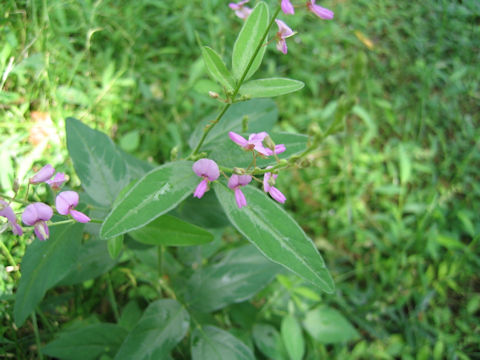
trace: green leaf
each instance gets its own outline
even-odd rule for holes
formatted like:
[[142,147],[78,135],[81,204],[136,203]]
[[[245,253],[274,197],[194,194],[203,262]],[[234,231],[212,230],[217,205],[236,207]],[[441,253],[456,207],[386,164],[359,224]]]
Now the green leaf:
[[[252,156],[251,152],[245,150],[234,142],[227,136],[221,141],[213,143],[207,145],[203,150],[209,152],[209,158],[215,159],[216,162],[220,165],[228,167],[248,167],[252,161]],[[281,159],[287,159],[293,155],[303,152],[306,149],[308,137],[304,135],[287,133],[270,133],[270,136],[276,144],[284,144],[286,147],[286,151],[277,155]],[[276,164],[276,159],[272,156],[264,159],[258,158],[256,164],[258,167],[267,167],[265,166]],[[246,138],[248,138],[248,134],[241,134]]]
[[191,352],[193,360],[247,360],[255,360],[254,356],[251,350],[241,341],[229,333],[214,326],[206,325],[200,329],[196,328],[191,337]]
[[331,293],[334,288],[334,283],[317,248],[295,221],[278,205],[263,192],[251,186],[242,187],[242,190],[249,205],[241,209],[237,206],[233,192],[222,183],[215,183],[214,188],[220,202],[232,224],[269,259],[282,265],[296,274],[311,282],[324,291]]
[[105,134],[90,128],[78,120],[73,118],[66,118],[66,124],[67,146],[69,154],[72,159],[77,174],[82,182],[83,187],[89,196],[101,205],[110,206],[121,189],[128,184],[130,180],[125,162],[110,138]]
[[66,275],[62,280],[58,282],[58,285],[71,285],[81,283],[87,280],[95,278],[107,272],[112,268],[113,268],[116,262],[109,255],[106,242],[99,239],[93,239],[83,244],[82,244],[78,250],[79,254],[76,261],[72,265],[70,271],[65,271]]
[[280,360],[287,359],[286,352],[282,339],[279,333],[276,328],[268,324],[254,324],[252,332],[252,337],[256,345],[265,356],[271,359]]
[[357,339],[359,335],[355,328],[351,324],[340,312],[332,308],[324,306],[320,306],[315,309],[308,312],[305,317],[303,324],[308,333],[317,341],[324,344],[339,343],[347,342],[351,340]]
[[249,63],[253,57],[258,46],[260,45],[260,49],[257,54],[244,80],[246,80],[252,76],[258,69],[262,61],[266,49],[264,36],[269,24],[269,18],[268,7],[264,2],[260,2],[255,7],[246,20],[235,42],[232,55],[232,70],[234,77],[237,81],[241,79],[242,76],[247,69]]
[[263,79],[253,80],[243,84],[239,90],[240,94],[252,98],[273,97],[282,95],[294,92],[299,90],[304,87],[304,83],[300,81],[286,78],[269,78],[267,79]]
[[235,82],[230,72],[224,63],[219,55],[210,47],[204,46],[202,49],[202,53],[205,65],[212,78],[220,83],[229,90],[233,91],[235,87]]
[[56,339],[45,346],[41,350],[43,354],[56,358],[72,360],[81,360],[98,359],[101,355],[114,356],[117,350],[128,333],[125,329],[115,324],[105,323],[98,323],[85,326],[79,329],[63,331],[58,334]]
[[302,360],[305,350],[305,343],[303,337],[301,328],[299,322],[292,316],[288,315],[283,318],[281,326],[281,332],[282,338],[290,358],[290,360]]
[[207,243],[213,240],[213,235],[204,229],[181,220],[171,215],[163,215],[140,229],[129,232],[129,234],[136,240],[145,244],[171,246],[179,246],[198,245]]
[[182,340],[186,333],[189,327],[189,315],[185,309],[176,301],[172,299],[162,299],[151,303],[145,311],[143,315],[136,325],[126,338],[114,359],[119,360],[124,359],[128,360],[133,359],[139,360],[146,359],[164,359],[168,358],[170,352],[178,342]]
[[123,247],[124,235],[119,235],[121,236],[114,237],[107,240],[107,248],[111,259],[116,259],[119,255]]
[[35,240],[32,244],[28,246],[21,265],[22,274],[16,294],[15,298],[14,317],[16,325],[20,327],[42,299],[47,290],[51,288],[64,278],[75,265],[77,257],[79,253],[83,224],[76,223],[50,227],[50,236],[48,240],[44,241]]
[[[228,131],[233,131],[238,133],[248,131],[253,132],[270,131],[277,120],[278,114],[276,105],[271,99],[256,99],[248,101],[233,104],[226,112],[221,121],[210,131],[205,140],[204,145],[221,140],[228,139]],[[209,123],[215,119],[218,114],[213,113],[199,123],[189,140],[190,147],[194,148],[200,139],[204,129]],[[248,125],[248,129],[243,129],[244,122]]]
[[199,179],[192,170],[192,166],[193,162],[185,161],[179,161],[166,164],[149,172],[136,182],[130,189],[116,204],[116,205],[108,215],[101,227],[100,233],[103,238],[109,238],[123,234],[130,231],[138,229],[171,210],[190,194],[194,191]]
[[211,312],[222,308],[230,304],[244,301],[252,297],[273,280],[275,276],[281,268],[276,264],[269,261],[254,247],[250,245],[248,245],[228,251],[220,262],[195,271],[193,275],[189,280],[187,284],[187,291],[185,297],[186,301],[194,308],[203,312]]

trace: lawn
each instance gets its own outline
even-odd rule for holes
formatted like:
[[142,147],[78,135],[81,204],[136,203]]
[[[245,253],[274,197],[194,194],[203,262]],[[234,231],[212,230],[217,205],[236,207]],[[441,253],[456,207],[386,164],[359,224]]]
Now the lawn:
[[[287,197],[285,208],[318,247],[335,282],[334,293],[323,293],[302,278],[281,270],[272,281],[247,299],[215,307],[213,298],[191,311],[192,331],[175,347],[170,358],[190,359],[196,333],[193,328],[222,329],[261,360],[278,353],[289,359],[473,359],[480,357],[480,245],[480,3],[476,0],[411,2],[390,0],[328,1],[320,3],[335,12],[334,20],[324,21],[298,8],[294,16],[279,15],[297,34],[288,40],[288,55],[283,55],[270,44],[256,78],[282,76],[305,82],[303,90],[274,98],[279,117],[274,131],[308,135],[322,140],[317,149],[279,177],[276,185]],[[171,1],[72,1],[7,1],[2,2],[0,37],[0,197],[13,196],[14,178],[26,179],[48,162],[71,176],[67,186],[81,190],[81,177],[77,176],[66,145],[65,118],[72,117],[109,136],[121,150],[142,160],[146,168],[188,157],[191,137],[200,120],[222,108],[218,101],[208,96],[208,91],[223,91],[209,76],[202,57],[202,46],[208,45],[228,60],[242,23],[224,0]],[[126,235],[119,259],[111,260],[104,241],[83,257],[98,255],[96,266],[101,269],[76,278],[72,276],[50,289],[34,313],[20,328],[14,325],[13,314],[23,255],[28,247],[38,242],[30,233],[18,238],[1,226],[0,305],[0,355],[24,360],[41,356],[38,349],[67,332],[91,327],[93,335],[98,324],[117,323],[119,338],[134,327],[145,308],[156,300],[189,297],[176,291],[176,280],[194,282],[195,271],[229,261],[221,254],[248,242],[231,226],[225,227],[225,215],[212,215],[214,242],[196,247],[163,247],[160,279],[156,254]],[[40,187],[28,198],[32,201],[54,199],[48,187]],[[254,253],[247,252],[252,263],[265,261]],[[179,208],[177,214],[188,212],[188,204]],[[330,136],[322,136],[333,126],[335,130]],[[293,356],[292,347],[305,352]],[[113,349],[102,358],[114,358]],[[51,348],[43,356],[56,354]],[[115,351],[121,345],[112,340]]]

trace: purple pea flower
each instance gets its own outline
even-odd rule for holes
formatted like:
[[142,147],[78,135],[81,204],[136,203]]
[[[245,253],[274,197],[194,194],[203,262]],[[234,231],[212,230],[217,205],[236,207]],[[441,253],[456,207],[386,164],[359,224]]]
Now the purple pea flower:
[[252,9],[243,5],[250,1],[248,0],[244,0],[237,3],[229,3],[229,7],[233,10],[235,11],[236,16],[244,20],[249,16],[252,11]]
[[262,141],[269,135],[265,132],[255,133],[250,134],[248,140],[244,138],[240,135],[234,132],[229,132],[229,136],[231,140],[242,147],[247,150],[254,150],[261,154],[265,156],[269,156],[269,149],[264,148]]
[[253,178],[249,175],[239,175],[234,174],[230,178],[228,182],[228,186],[229,188],[234,190],[235,196],[236,201],[239,208],[243,208],[242,207],[247,205],[246,199],[243,193],[240,188],[250,183],[252,179]]
[[50,206],[40,202],[36,202],[31,204],[26,207],[22,215],[22,219],[23,223],[29,226],[34,226],[34,231],[39,240],[43,241],[48,239],[49,235],[49,230],[46,221],[50,220],[53,215],[53,211]]
[[0,200],[0,216],[7,218],[8,221],[12,229],[12,232],[16,235],[22,235],[23,231],[21,227],[17,223],[15,214],[11,207],[10,207],[8,203],[1,199]]
[[29,179],[30,184],[36,184],[47,181],[48,180],[52,177],[55,172],[55,169],[49,164],[48,164],[43,167],[32,177]]
[[309,11],[310,11],[322,19],[328,20],[333,19],[335,13],[328,9],[327,9],[315,4],[315,0],[310,0],[310,2],[307,2],[307,7]]
[[56,208],[59,214],[64,215],[71,215],[73,219],[77,221],[82,223],[86,223],[90,221],[90,218],[86,215],[74,209],[78,204],[79,200],[79,195],[74,191],[63,191],[57,195],[55,203],[56,203]]
[[276,35],[277,41],[277,49],[283,53],[283,54],[287,54],[287,47],[285,39],[294,35],[295,33],[292,29],[287,26],[286,23],[280,20],[276,19],[275,22],[276,22],[279,29],[279,30]]
[[196,188],[193,196],[200,199],[208,189],[208,185],[209,181],[213,181],[217,180],[220,175],[220,172],[217,164],[212,160],[204,158],[197,161],[193,164],[192,168],[196,175],[203,178]]
[[[283,204],[286,200],[286,198],[282,192],[275,187],[274,187],[276,179],[278,176],[277,174],[273,174],[269,172],[264,174],[263,187],[265,192],[269,193],[272,198],[277,201]],[[267,169],[272,167],[270,165]]]
[[294,8],[290,1],[291,0],[282,0],[281,3],[281,8],[283,12],[287,15],[291,14],[292,16],[294,13]]
[[57,172],[59,173],[56,173],[53,179],[46,180],[46,183],[55,191],[59,190],[60,188],[66,180],[65,174],[63,173]]

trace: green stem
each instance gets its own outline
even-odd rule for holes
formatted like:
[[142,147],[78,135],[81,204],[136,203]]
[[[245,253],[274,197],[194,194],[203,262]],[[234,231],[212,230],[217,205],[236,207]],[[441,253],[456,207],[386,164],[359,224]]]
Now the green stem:
[[[11,254],[9,250],[3,242],[4,241],[0,241],[0,247],[2,250],[5,256],[11,265],[12,267],[13,265],[14,269],[17,269],[17,265]],[[20,274],[19,271],[15,270],[15,275],[14,275],[18,281],[18,279]]]
[[0,198],[3,198],[9,200],[11,202],[16,202],[24,205],[28,205],[29,203],[29,202],[17,199],[16,197],[12,197],[4,194],[2,193],[0,193]]
[[109,273],[107,271],[106,278],[107,284],[107,288],[109,300],[111,304],[115,319],[118,324],[118,322],[120,317],[119,315],[118,308],[113,289],[111,278]]
[[281,9],[279,6],[270,20],[270,22],[254,52],[248,64],[237,84],[232,95],[230,102],[225,105],[220,113],[215,120],[206,126],[204,130],[201,138],[199,142],[187,159],[192,159],[196,155],[203,144],[208,134],[217,123],[218,123],[225,113],[234,102],[237,95],[258,53],[263,46],[265,46],[264,42],[277,16]]
[[42,360],[43,358],[43,356],[40,349],[41,349],[41,343],[40,336],[38,328],[37,320],[35,311],[33,311],[32,314],[32,320],[35,338],[37,348],[38,358],[38,359]]
[[161,279],[164,273],[164,257],[165,247],[161,245],[159,245],[157,251],[158,251],[157,256],[158,254],[158,260],[157,258],[158,264],[158,268],[159,278]]

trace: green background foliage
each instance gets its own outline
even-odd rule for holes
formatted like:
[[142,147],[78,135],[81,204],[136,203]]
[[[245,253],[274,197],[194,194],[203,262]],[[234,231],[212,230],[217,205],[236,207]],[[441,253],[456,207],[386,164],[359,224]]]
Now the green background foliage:
[[[294,17],[279,16],[298,34],[288,40],[289,55],[277,53],[273,43],[266,48],[265,61],[253,78],[289,77],[306,83],[301,91],[275,98],[279,119],[274,132],[322,134],[344,122],[343,131],[326,139],[318,151],[310,153],[302,168],[280,174],[276,186],[287,195],[286,211],[295,218],[320,250],[337,286],[333,294],[321,293],[299,278],[282,272],[264,289],[240,303],[230,302],[214,313],[189,311],[192,333],[181,341],[172,356],[179,359],[202,358],[202,354],[237,351],[244,358],[287,357],[298,343],[285,347],[285,334],[294,331],[304,344],[305,359],[336,358],[432,359],[478,357],[480,300],[478,270],[480,263],[479,251],[480,169],[479,91],[480,8],[476,0],[407,2],[362,0],[353,2],[320,2],[336,12],[334,21],[322,21],[298,9]],[[160,2],[141,1],[4,1],[0,4],[2,19],[0,61],[1,78],[0,105],[0,189],[10,195],[13,178],[29,176],[32,165],[54,164],[57,170],[71,173],[70,187],[79,186],[82,175],[75,176],[76,160],[68,158],[64,121],[69,115],[109,135],[124,151],[146,161],[140,165],[132,160],[127,169],[137,169],[133,180],[154,165],[184,155],[198,123],[219,108],[216,101],[207,96],[209,90],[222,91],[210,78],[202,60],[202,45],[213,48],[228,66],[235,37],[242,24],[222,0]],[[181,288],[183,278],[193,279],[198,268],[207,274],[222,266],[222,255],[245,241],[235,230],[218,231],[226,223],[220,218],[211,221],[212,243],[162,253],[127,236],[116,267],[104,274],[114,263],[83,280],[66,273],[45,282],[66,283],[51,290],[37,308],[40,331],[46,356],[72,343],[72,332],[80,347],[86,325],[98,330],[119,318],[117,332],[123,336],[143,323],[142,313],[162,294],[171,297],[171,290],[158,277],[158,256],[169,282]],[[20,263],[27,247],[41,247],[27,236],[17,238],[2,232],[1,239],[17,264],[10,264],[2,253],[0,284],[0,353],[28,359],[34,346],[32,319],[17,331],[13,326],[14,291],[22,291],[15,272],[6,268]],[[97,263],[109,251],[97,243],[98,227],[87,225],[88,234],[81,245],[99,249]],[[203,215],[192,213],[189,200],[181,204],[174,215],[193,223]],[[334,325],[347,321],[340,335],[316,325],[316,318],[332,319]],[[211,196],[201,200],[206,209],[218,210],[218,200]],[[106,336],[98,342],[120,347],[120,343]],[[243,132],[241,114],[233,131]],[[118,304],[110,303],[108,293],[115,292]],[[326,330],[334,339],[317,338]],[[51,196],[40,187],[37,196]],[[294,321],[296,330],[283,324]],[[27,318],[29,309],[17,316]]]

